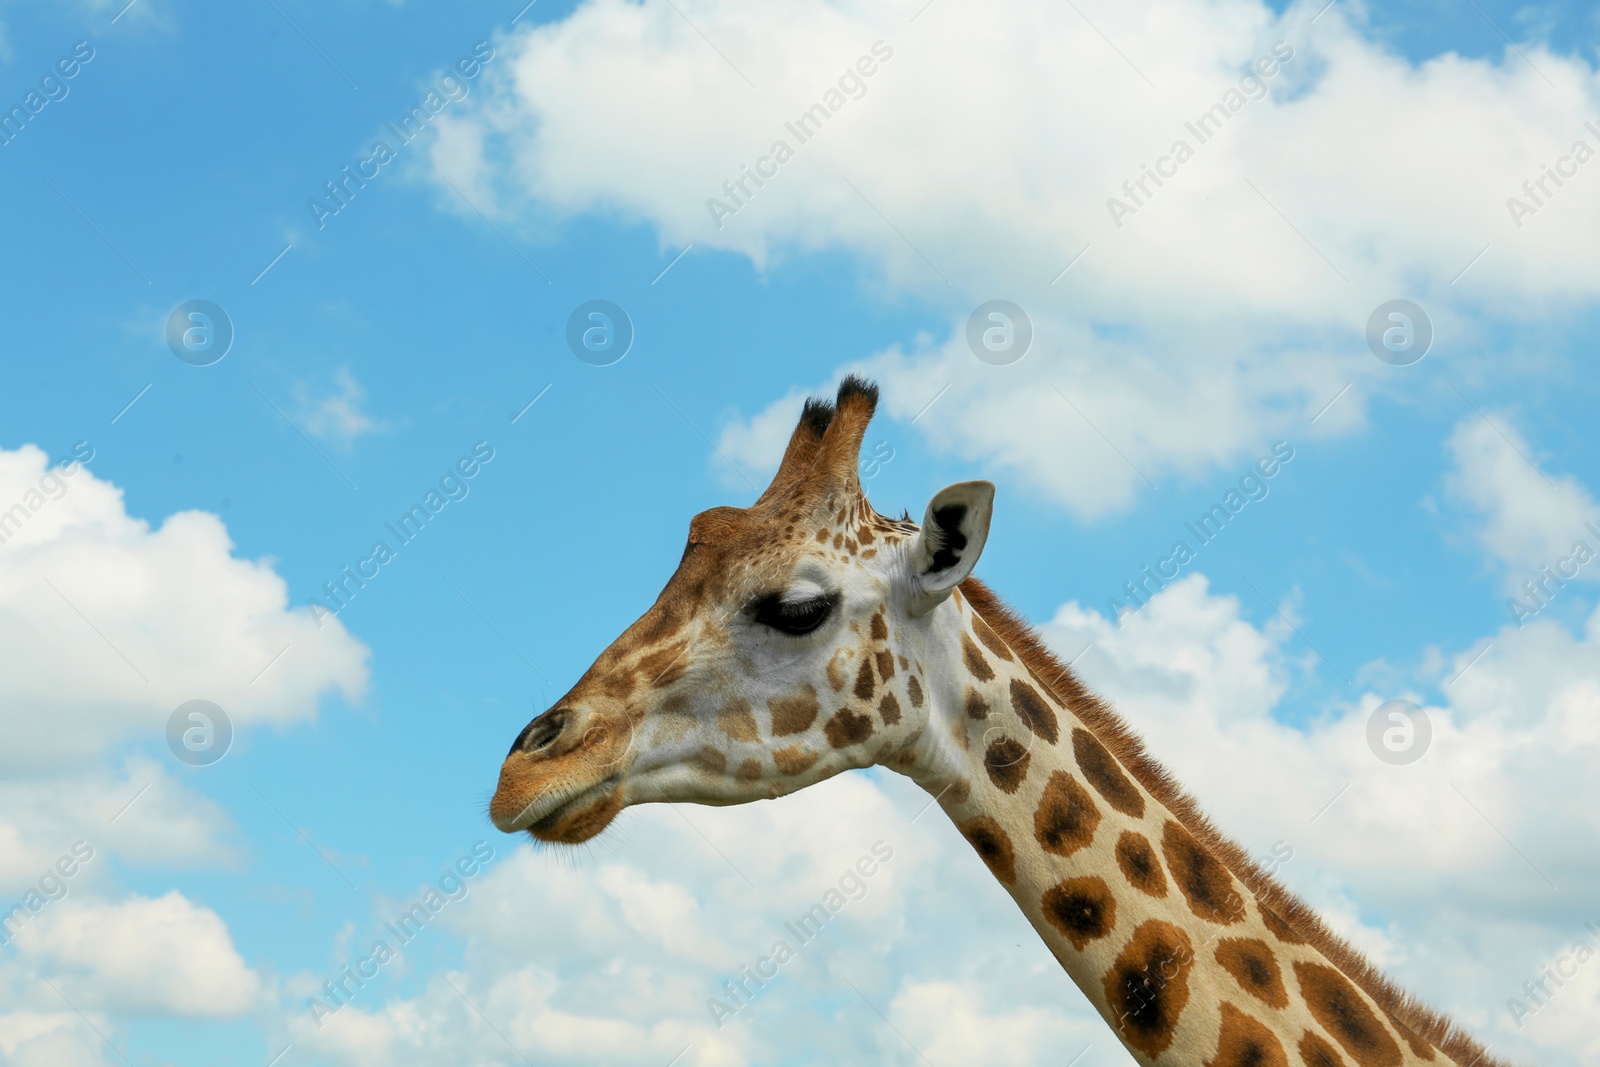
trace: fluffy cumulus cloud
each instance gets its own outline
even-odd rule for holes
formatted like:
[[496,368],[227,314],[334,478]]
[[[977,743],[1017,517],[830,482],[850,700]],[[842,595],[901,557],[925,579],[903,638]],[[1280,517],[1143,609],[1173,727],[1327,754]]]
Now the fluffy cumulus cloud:
[[1467,511],[1467,524],[1485,555],[1502,568],[1506,586],[1519,603],[1512,613],[1519,618],[1531,617],[1556,597],[1569,581],[1593,581],[1600,578],[1600,504],[1576,479],[1540,469],[1541,458],[1504,413],[1494,412],[1468,419],[1456,427],[1447,444],[1451,464],[1445,481],[1448,497]]
[[[852,355],[886,382],[891,413],[909,419],[948,384],[938,415],[918,422],[933,444],[1010,467],[1085,517],[1123,508],[1146,480],[1188,476],[1234,459],[1269,435],[1338,432],[1362,422],[1364,394],[1405,386],[1365,349],[1364,326],[1378,304],[1403,295],[1424,304],[1439,335],[1470,339],[1484,314],[1555,317],[1600,291],[1600,272],[1581,235],[1600,223],[1600,202],[1581,191],[1600,176],[1593,67],[1528,45],[1497,62],[1444,55],[1416,67],[1368,40],[1342,7],[1295,5],[1280,15],[1252,0],[1150,3],[1097,12],[1093,26],[1072,9],[1031,2],[976,16],[958,6],[787,0],[773,5],[696,4],[691,25],[666,1],[595,0],[562,20],[514,35],[485,93],[445,119],[431,159],[434,171],[497,212],[543,225],[588,211],[652,222],[666,246],[731,251],[760,264],[815,249],[843,250],[878,268],[887,287],[917,293],[947,316],[948,332],[903,350]],[[1016,366],[980,364],[965,342],[965,320],[978,302],[1002,296],[1021,305],[1033,321],[1033,348]],[[721,444],[737,462],[771,457],[770,413],[731,429]],[[1353,381],[1358,387],[1307,432],[1306,423]]]
[[[800,0],[753,8],[726,2],[697,5],[692,28],[669,4],[601,0],[517,38],[495,94],[449,124],[458,133],[435,151],[440,175],[559,213],[618,209],[659,224],[667,243],[704,243],[764,260],[782,248],[840,246],[866,253],[906,284],[950,282],[971,293],[1036,274],[1045,287],[1086,244],[1095,245],[1068,292],[1088,292],[1129,313],[1186,300],[1180,311],[1339,316],[1344,282],[1270,207],[1276,204],[1351,283],[1374,276],[1383,291],[1444,270],[1443,285],[1490,239],[1505,240],[1504,260],[1537,274],[1482,272],[1520,293],[1593,295],[1600,277],[1576,228],[1600,209],[1551,185],[1547,207],[1563,224],[1513,226],[1504,201],[1586,132],[1596,88],[1590,67],[1536,50],[1503,64],[1443,56],[1418,70],[1363,38],[1335,10],[1311,25],[1317,5],[1281,15],[1247,0],[1144,4],[1101,13],[1095,24],[1047,4],[1021,5],[979,20],[964,12],[895,4],[840,5]],[[722,190],[782,139],[796,152],[763,187],[746,180],[747,198]],[[1175,176],[1130,195],[1122,187],[1185,139],[1195,154]],[[805,143],[787,127],[819,101],[830,113]],[[1221,101],[1219,129],[1203,143],[1188,127]],[[718,226],[705,204],[711,198],[746,203]],[[1106,204],[1114,195],[1136,209],[1118,229]]]
[[[935,1063],[1053,1063],[1084,1055],[1096,1045],[1106,1045],[1104,1026],[1096,1019],[1029,1005],[991,1005],[981,983],[938,981],[907,982],[896,995],[888,1015],[894,1028],[879,1034],[884,1062],[906,1061],[907,1044]],[[1120,1053],[1102,1054],[1094,1063],[1133,1063],[1131,1059]]]
[[[425,978],[418,993],[399,996],[394,985],[365,989],[334,1014],[316,1019],[303,1003],[322,983],[313,975],[287,981],[285,1037],[338,1063],[420,1065],[470,1053],[487,1062],[585,1063],[596,1060],[649,1067],[674,1060],[699,1067],[734,1067],[771,1061],[771,1050],[803,1034],[815,1042],[815,1002],[848,989],[841,974],[888,1005],[895,986],[878,955],[895,944],[917,941],[906,928],[908,902],[920,893],[914,872],[927,869],[953,833],[937,822],[938,812],[912,822],[928,798],[906,782],[887,792],[867,776],[852,774],[785,801],[730,809],[647,807],[633,810],[587,860],[497,840],[496,847],[509,852],[441,922],[466,943],[461,970]],[[849,1026],[823,1039],[845,1059],[870,1057],[876,1045],[871,1009],[858,1002],[848,1010]],[[795,951],[753,1001],[742,1005],[725,986],[772,951],[781,938]],[[845,903],[808,943],[784,929],[834,891]],[[954,881],[985,889],[981,868],[951,875]],[[863,857],[878,856],[869,877],[852,874]],[[1021,918],[999,913],[1014,928]]]
[[48,1011],[18,1010],[0,1014],[0,1052],[5,1055],[7,1063],[16,1067],[102,1067],[110,1062],[108,1051],[91,1043],[97,1039],[83,1018],[67,1009]]
[[[334,619],[322,619],[321,629],[304,609],[290,609],[286,584],[267,563],[237,558],[225,527],[217,516],[195,511],[170,515],[157,527],[126,513],[121,490],[69,456],[54,462],[34,445],[0,452],[0,640],[0,710],[9,738],[0,765],[40,768],[85,758],[133,736],[162,736],[169,714],[186,700],[207,699],[223,707],[238,729],[259,723],[286,724],[314,716],[321,693],[335,689],[354,699],[367,684],[366,649]],[[79,460],[92,456],[92,446],[83,446]]]
[[33,964],[59,981],[68,999],[128,1015],[160,1014],[191,1018],[230,1018],[251,1010],[261,991],[260,982],[236,951],[224,921],[213,911],[194,904],[175,890],[157,899],[134,897],[112,904],[68,900],[46,909],[17,933],[14,942],[24,964]]
[[18,923],[8,915],[8,955],[0,965],[0,985],[7,1007],[0,1015],[0,1051],[6,1063],[23,1067],[93,1067],[123,1060],[106,1042],[122,1022],[134,1017],[165,1016],[188,1020],[238,1018],[262,1005],[263,980],[239,956],[223,918],[174,890],[154,899],[135,895],[116,902],[71,896],[78,874],[61,880],[67,895],[53,898],[36,916]]
[[263,1004],[263,979],[243,960],[221,915],[175,890],[150,897],[119,888],[117,871],[129,867],[159,870],[232,864],[242,853],[229,813],[173,773],[172,765],[135,753],[102,759],[132,741],[163,743],[168,716],[179,704],[201,697],[223,706],[238,730],[310,719],[326,692],[358,697],[367,682],[366,648],[332,619],[317,625],[288,603],[286,585],[269,564],[239,559],[219,518],[198,512],[179,512],[155,527],[126,513],[121,490],[94,473],[94,447],[84,443],[54,461],[33,445],[0,452],[0,712],[7,738],[0,789],[0,938],[9,948],[0,966],[0,1059],[17,1064],[100,1064],[116,1056],[103,1039],[131,1017],[238,1018]]
[[[231,817],[215,802],[176,778],[169,769],[145,757],[129,757],[117,768],[93,767],[0,781],[0,894],[18,894],[37,881],[75,841],[81,841],[98,853],[135,866],[177,868],[226,865],[238,860],[240,849]],[[104,861],[85,865],[82,881],[99,883],[106,874]]]

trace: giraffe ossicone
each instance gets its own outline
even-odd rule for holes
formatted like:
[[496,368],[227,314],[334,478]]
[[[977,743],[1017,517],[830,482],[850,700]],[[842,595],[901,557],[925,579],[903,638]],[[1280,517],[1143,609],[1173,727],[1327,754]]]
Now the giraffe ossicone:
[[878,515],[861,491],[857,456],[878,397],[874,384],[848,376],[833,401],[808,400],[771,484],[750,508],[718,507],[694,516],[681,561],[654,604],[613,643],[554,707],[526,725],[503,762],[489,814],[497,827],[548,842],[579,843],[600,834],[627,805],[653,802],[733,804],[780,797],[850,769],[879,764],[909,776],[932,795],[1028,918],[1068,974],[1138,1063],[1192,1067],[1409,1067],[1419,1064],[1495,1067],[1470,1037],[1393,986],[1213,827],[1144,750],[1129,728],[971,574],[988,537],[995,488],[986,481],[959,482],[934,495],[920,524]]

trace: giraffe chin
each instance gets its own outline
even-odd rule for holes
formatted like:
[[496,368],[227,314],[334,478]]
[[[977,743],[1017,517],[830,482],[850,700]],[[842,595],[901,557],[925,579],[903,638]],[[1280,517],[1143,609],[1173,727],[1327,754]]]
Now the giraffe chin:
[[618,783],[604,782],[598,787],[586,791],[525,828],[531,836],[546,843],[579,844],[596,837],[606,829],[626,805],[625,793]]

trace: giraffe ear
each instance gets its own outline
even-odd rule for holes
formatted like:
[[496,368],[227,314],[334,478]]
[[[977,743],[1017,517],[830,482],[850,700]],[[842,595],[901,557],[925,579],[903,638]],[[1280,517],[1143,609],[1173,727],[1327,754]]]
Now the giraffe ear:
[[911,551],[914,584],[912,614],[925,613],[947,597],[956,586],[970,575],[984,547],[992,514],[994,485],[987,481],[966,481],[948,486],[935,495],[929,503],[921,529]]

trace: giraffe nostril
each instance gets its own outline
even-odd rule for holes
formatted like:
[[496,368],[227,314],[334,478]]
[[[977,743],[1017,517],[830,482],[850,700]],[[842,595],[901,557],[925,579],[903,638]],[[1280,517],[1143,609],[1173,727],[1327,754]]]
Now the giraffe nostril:
[[525,726],[514,742],[507,754],[508,758],[519,751],[531,752],[547,746],[562,732],[570,716],[569,709],[558,708],[549,711],[537,717]]

